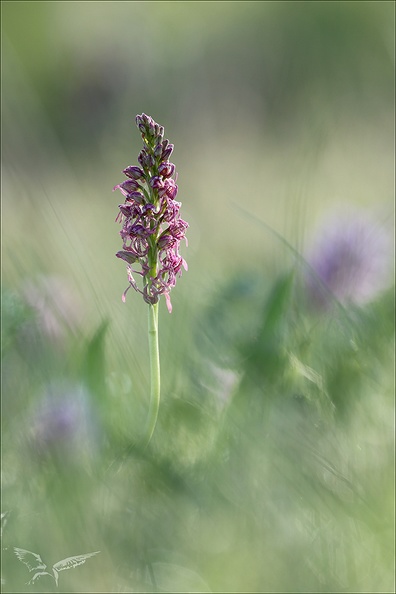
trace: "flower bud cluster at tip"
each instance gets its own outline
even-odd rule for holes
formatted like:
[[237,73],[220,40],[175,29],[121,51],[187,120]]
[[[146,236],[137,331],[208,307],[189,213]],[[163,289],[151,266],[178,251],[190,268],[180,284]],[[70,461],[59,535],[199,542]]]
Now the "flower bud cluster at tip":
[[[123,302],[128,289],[132,287],[143,295],[144,300],[151,305],[157,303],[161,295],[165,296],[169,313],[172,308],[169,294],[183,268],[187,271],[187,264],[179,253],[180,242],[184,239],[188,223],[181,219],[179,213],[181,203],[175,200],[178,190],[175,165],[168,160],[174,148],[164,136],[164,128],[156,123],[153,119],[145,114],[135,116],[136,125],[141,133],[144,145],[138,156],[138,165],[127,166],[123,171],[127,179],[115,186],[113,190],[120,190],[125,199],[123,204],[119,204],[119,212],[116,221],[122,222],[121,236],[124,248],[115,255],[128,264],[128,275],[129,285],[123,295]],[[140,274],[143,279],[143,289],[139,288],[132,273]],[[141,270],[135,270],[132,266],[140,265]]]

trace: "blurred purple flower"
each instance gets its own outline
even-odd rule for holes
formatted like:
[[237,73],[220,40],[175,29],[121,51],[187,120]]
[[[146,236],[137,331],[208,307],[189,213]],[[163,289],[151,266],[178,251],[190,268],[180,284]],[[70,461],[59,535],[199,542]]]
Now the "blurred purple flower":
[[34,280],[29,280],[24,282],[23,293],[27,302],[37,313],[37,318],[41,329],[46,336],[55,341],[61,341],[65,336],[67,330],[76,331],[79,327],[83,317],[81,305],[72,289],[61,277],[41,275]]
[[359,211],[347,216],[332,216],[318,232],[306,258],[311,268],[306,277],[306,288],[310,303],[319,309],[328,307],[334,297],[342,304],[352,303],[361,305],[374,299],[389,283],[391,277],[390,270],[390,239],[387,233],[372,220]]
[[90,402],[90,395],[84,386],[80,384],[65,384],[61,383],[49,385],[41,402],[29,417],[30,433],[30,445],[39,456],[54,456],[58,455],[76,457],[81,460],[92,455],[96,447],[97,427],[94,421],[94,414]]
[[[127,263],[129,286],[123,294],[123,301],[130,287],[141,293],[145,301],[150,304],[157,303],[160,296],[164,294],[169,312],[172,310],[169,293],[176,283],[176,277],[181,275],[182,268],[187,269],[187,264],[179,253],[180,242],[184,239],[188,223],[181,219],[179,213],[181,204],[175,200],[178,190],[178,186],[172,176],[176,175],[174,164],[167,161],[173,150],[173,145],[163,138],[164,129],[148,116],[144,114],[136,116],[136,123],[145,144],[138,157],[139,166],[128,166],[123,171],[128,179],[115,186],[123,195],[125,199],[124,204],[119,205],[120,211],[116,220],[124,223],[120,232],[124,248],[115,255]],[[132,273],[140,274],[143,279],[143,289],[139,288]],[[132,265],[141,265],[141,270],[135,270]]]

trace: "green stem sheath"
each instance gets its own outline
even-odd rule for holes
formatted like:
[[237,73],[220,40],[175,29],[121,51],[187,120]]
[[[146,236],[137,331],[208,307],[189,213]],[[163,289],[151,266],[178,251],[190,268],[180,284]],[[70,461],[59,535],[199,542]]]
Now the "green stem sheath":
[[160,366],[159,351],[158,328],[158,318],[159,302],[149,306],[148,331],[150,366],[150,379],[151,383],[150,388],[150,401],[146,432],[145,445],[148,445],[154,432],[157,420],[160,402]]

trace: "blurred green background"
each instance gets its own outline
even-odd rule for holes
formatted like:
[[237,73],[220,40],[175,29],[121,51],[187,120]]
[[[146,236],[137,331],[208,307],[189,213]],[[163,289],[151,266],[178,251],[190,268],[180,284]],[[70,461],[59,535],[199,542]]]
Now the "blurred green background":
[[[389,592],[394,588],[393,303],[392,278],[370,303],[319,315],[308,307],[301,288],[300,264],[319,224],[337,210],[368,212],[381,236],[393,236],[394,200],[394,3],[380,2],[2,2],[2,144],[3,500],[3,592],[54,591],[54,582],[48,575],[26,586],[33,574],[13,555],[13,546],[39,553],[48,566],[71,555],[100,550],[100,554],[59,577],[60,592],[202,591]],[[174,144],[182,217],[189,222],[188,246],[181,249],[189,267],[172,293],[173,314],[161,302],[160,331],[162,402],[158,427],[150,447],[143,451],[138,444],[148,405],[147,304],[130,291],[125,305],[120,298],[128,283],[124,264],[113,256],[121,247],[116,220],[120,198],[111,189],[123,179],[122,168],[135,163],[142,143],[133,118],[144,111],[165,127],[165,136]]]

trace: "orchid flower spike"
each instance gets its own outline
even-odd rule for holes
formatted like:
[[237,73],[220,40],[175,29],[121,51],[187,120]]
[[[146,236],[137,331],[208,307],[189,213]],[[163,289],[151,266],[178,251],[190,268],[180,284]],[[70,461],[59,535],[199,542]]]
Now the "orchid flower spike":
[[[119,213],[116,220],[123,224],[120,233],[123,243],[122,250],[115,255],[127,263],[129,285],[122,297],[124,302],[126,293],[131,287],[141,294],[147,303],[153,305],[157,303],[161,295],[165,295],[168,311],[172,311],[170,293],[183,269],[187,270],[187,263],[179,253],[179,246],[185,235],[188,223],[179,217],[181,203],[175,200],[179,189],[176,183],[177,176],[175,165],[168,160],[174,148],[164,136],[164,128],[144,113],[136,116],[136,123],[143,140],[143,147],[138,156],[138,165],[131,165],[122,170],[127,178],[113,188],[120,190],[124,198],[124,203],[119,205]],[[140,275],[143,280],[141,289],[134,278],[134,274]]]

